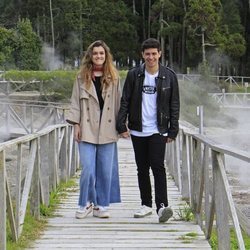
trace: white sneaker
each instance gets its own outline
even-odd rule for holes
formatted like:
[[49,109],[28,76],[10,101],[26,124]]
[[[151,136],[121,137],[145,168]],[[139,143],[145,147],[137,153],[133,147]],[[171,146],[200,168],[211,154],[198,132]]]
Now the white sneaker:
[[173,215],[173,212],[171,208],[169,207],[165,207],[162,203],[162,208],[159,209],[158,213],[159,219],[159,223],[163,223],[169,220],[169,217],[170,219]]
[[93,215],[94,217],[105,218],[109,218],[110,216],[110,215],[106,208],[102,206],[95,206],[93,210]]
[[75,216],[77,219],[82,219],[84,218],[93,211],[93,205],[91,204],[86,205],[88,206],[82,207],[81,207],[76,211]]
[[134,218],[142,218],[144,217],[152,214],[152,208],[145,205],[142,205],[139,209],[139,210],[134,213]]

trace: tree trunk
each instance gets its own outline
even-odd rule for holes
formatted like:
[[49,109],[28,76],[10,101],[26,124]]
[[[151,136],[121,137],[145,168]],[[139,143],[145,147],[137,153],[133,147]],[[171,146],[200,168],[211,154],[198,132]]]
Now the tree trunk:
[[168,38],[169,42],[169,62],[168,63],[170,68],[173,68],[173,38],[170,34],[169,36],[169,40]]
[[[181,69],[182,73],[185,73],[185,56],[186,34],[186,29],[184,21],[184,20],[183,18],[182,29],[182,35],[181,50]],[[186,14],[187,9],[185,0],[182,0],[183,4],[184,11]]]
[[52,44],[53,52],[55,47],[54,32],[54,26],[53,19],[52,4],[52,0],[50,0],[49,4],[50,2],[50,9],[51,23],[51,28],[52,40]]
[[205,42],[204,37],[205,33],[204,35],[205,32],[203,26],[202,28],[202,32],[201,36],[202,40],[202,62],[205,67],[206,62],[205,47]]
[[52,0],[50,0],[50,10],[51,22],[51,26],[52,42],[52,68],[54,65],[54,60],[55,46],[54,31],[53,15],[52,8]]
[[149,0],[148,7],[148,35],[147,33],[148,37],[149,39],[151,36],[151,20],[150,22],[151,16],[151,0]]
[[136,13],[135,4],[135,0],[133,0],[133,12],[134,16]]
[[161,9],[159,23],[160,21],[160,35],[161,51],[161,62],[164,66],[165,64],[165,41],[163,35],[163,2],[161,2]]
[[146,38],[146,34],[145,21],[145,0],[141,0],[142,5],[141,3],[142,9],[142,22],[143,28],[142,26],[143,36],[143,40],[147,39]]

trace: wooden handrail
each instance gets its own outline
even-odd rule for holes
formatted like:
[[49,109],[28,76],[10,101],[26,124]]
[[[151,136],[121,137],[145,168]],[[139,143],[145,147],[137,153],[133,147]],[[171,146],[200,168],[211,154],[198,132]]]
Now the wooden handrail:
[[225,169],[225,157],[230,156],[249,163],[250,161],[250,153],[216,143],[204,135],[198,134],[197,130],[193,131],[189,128],[186,128],[182,126],[179,135],[173,144],[167,145],[166,154],[166,163],[170,172],[183,196],[189,203],[195,215],[196,221],[205,232],[207,239],[211,237],[212,228],[215,222],[218,235],[218,249],[230,249],[230,229],[233,225],[238,242],[239,249],[244,250],[245,248],[239,221],[237,214],[237,210],[232,198],[232,194],[229,185]]
[[[62,181],[66,180],[74,175],[78,167],[79,161],[77,148],[73,139],[73,127],[66,124],[58,124],[46,128],[36,133],[23,136],[0,144],[0,201],[0,249],[6,250],[6,221],[9,220],[13,240],[17,240],[21,235],[25,217],[28,202],[30,201],[31,212],[35,217],[39,219],[40,213],[40,204],[49,205],[49,193]],[[11,179],[8,175],[9,168],[15,165],[8,166],[7,158],[10,150],[15,150],[16,160],[15,164],[16,168],[13,172],[15,173],[16,186],[15,190],[10,190],[9,185]],[[15,204],[15,209],[13,208]]]

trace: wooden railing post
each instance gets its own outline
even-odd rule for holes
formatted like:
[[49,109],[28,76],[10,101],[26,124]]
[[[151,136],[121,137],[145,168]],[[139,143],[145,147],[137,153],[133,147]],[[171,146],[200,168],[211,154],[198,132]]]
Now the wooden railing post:
[[188,155],[189,150],[188,137],[183,132],[182,134],[182,152],[181,150],[182,155],[181,174],[182,191],[182,195],[184,199],[189,199],[190,197],[190,190],[189,173],[189,166],[190,168],[189,161],[189,153]]
[[31,213],[36,219],[40,219],[40,180],[39,182],[40,176],[40,138],[36,138],[37,148],[35,157],[33,174],[32,179],[31,189],[30,194],[30,207]]
[[225,195],[223,185],[220,174],[220,169],[218,168],[223,167],[219,165],[217,157],[218,153],[214,151],[212,151],[212,163],[213,169],[214,191],[215,203],[216,219],[216,223],[218,238],[218,249],[220,250],[224,250],[230,249],[230,234],[228,220],[228,207],[225,199]]
[[49,158],[49,151],[52,146],[49,142],[49,135],[47,134],[40,137],[40,151],[41,162],[40,167],[41,165],[40,172],[41,192],[42,203],[48,206],[49,204],[50,187],[49,182],[50,169]]
[[61,139],[61,145],[59,155],[59,164],[61,171],[60,180],[63,181],[67,181],[68,177],[67,176],[68,160],[67,151],[68,139],[67,135],[68,131],[68,127],[65,127],[63,133],[61,133],[62,138]]
[[0,248],[1,250],[5,250],[6,248],[6,189],[5,170],[5,156],[4,151],[0,151],[0,202],[1,200],[0,205]]
[[58,149],[57,151],[58,146],[57,133],[57,129],[56,129],[49,133],[49,150],[48,154],[49,158],[49,180],[49,187],[50,191],[55,189],[59,180],[58,179]]

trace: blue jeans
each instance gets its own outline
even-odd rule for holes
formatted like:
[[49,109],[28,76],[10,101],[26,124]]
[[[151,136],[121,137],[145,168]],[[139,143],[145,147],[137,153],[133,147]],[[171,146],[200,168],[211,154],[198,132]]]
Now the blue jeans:
[[86,206],[87,202],[91,202],[95,205],[105,206],[109,206],[110,202],[111,203],[121,202],[120,195],[120,190],[119,177],[118,166],[117,145],[116,143],[100,144],[95,144],[84,142],[79,143],[80,162],[82,168],[80,180],[80,185],[79,206]]

